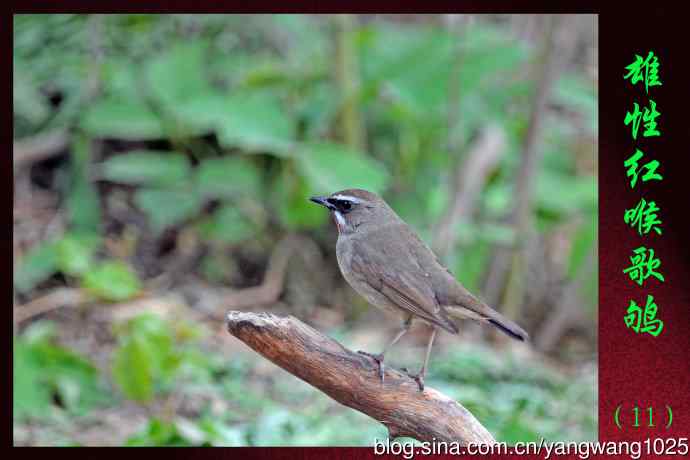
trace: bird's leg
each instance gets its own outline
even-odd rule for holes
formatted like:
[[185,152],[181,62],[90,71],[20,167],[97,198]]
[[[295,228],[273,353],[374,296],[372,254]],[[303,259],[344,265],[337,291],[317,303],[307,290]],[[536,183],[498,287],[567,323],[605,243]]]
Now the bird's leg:
[[417,382],[420,391],[424,391],[424,378],[428,364],[433,344],[437,330],[433,327],[427,346],[426,351],[425,358],[422,366],[418,374],[414,374],[408,373],[409,376]]
[[378,366],[380,380],[383,382],[384,378],[384,356],[386,352],[402,338],[408,331],[411,325],[412,321],[412,315],[410,315],[405,321],[402,325],[401,329],[391,341],[384,348],[382,352],[377,354],[373,354],[362,351],[358,351],[358,353],[366,356],[370,357],[375,360]]

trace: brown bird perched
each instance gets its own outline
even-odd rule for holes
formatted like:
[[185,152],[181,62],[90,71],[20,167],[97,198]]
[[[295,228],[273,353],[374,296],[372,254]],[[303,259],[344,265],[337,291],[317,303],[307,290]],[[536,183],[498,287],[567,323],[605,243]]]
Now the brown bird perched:
[[379,374],[382,381],[384,355],[409,329],[413,320],[420,320],[430,325],[432,329],[423,365],[417,374],[409,374],[419,385],[420,391],[424,390],[424,378],[437,328],[443,329],[453,334],[458,334],[459,330],[452,318],[466,318],[491,324],[513,338],[524,342],[529,335],[519,326],[491,308],[465,289],[439,261],[432,251],[386,202],[374,193],[359,189],[347,189],[328,196],[311,197],[311,201],[326,207],[332,214],[337,225],[338,233],[336,252],[340,270],[349,284],[371,304],[397,315],[402,319],[402,328],[380,354],[362,353],[374,359],[379,367]]

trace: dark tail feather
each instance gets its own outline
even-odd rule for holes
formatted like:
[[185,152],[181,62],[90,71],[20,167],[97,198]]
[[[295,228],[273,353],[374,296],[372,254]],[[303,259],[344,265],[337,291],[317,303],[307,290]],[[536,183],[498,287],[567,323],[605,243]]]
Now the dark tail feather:
[[487,321],[496,327],[509,336],[517,340],[526,341],[529,337],[527,333],[521,328],[516,324],[508,321],[500,322],[494,319],[489,319]]

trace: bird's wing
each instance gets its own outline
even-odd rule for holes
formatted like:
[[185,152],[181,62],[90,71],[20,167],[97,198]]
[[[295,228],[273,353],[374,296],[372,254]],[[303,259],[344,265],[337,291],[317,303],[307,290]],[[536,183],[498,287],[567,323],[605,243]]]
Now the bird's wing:
[[449,270],[441,264],[436,256],[411,229],[407,228],[410,238],[417,240],[418,244],[414,245],[416,259],[424,271],[433,274],[433,289],[436,294],[436,299],[444,313],[454,318],[465,318],[489,322],[513,338],[524,341],[528,339],[528,334],[518,325],[487,305],[468,291],[462,284],[458,282]]
[[466,308],[468,310],[467,317],[477,319],[486,317],[490,308],[484,304],[467,290],[455,277],[448,268],[444,266],[430,248],[413,232],[408,228],[408,233],[412,239],[416,240],[418,244],[414,245],[416,259],[425,272],[433,273],[433,288],[437,295],[437,301],[444,306],[453,306]]
[[408,248],[404,244],[398,244],[396,238],[375,238],[375,242],[363,239],[355,243],[351,264],[353,274],[389,299],[392,303],[409,312],[454,334],[458,333],[457,326],[438,303],[430,281]]

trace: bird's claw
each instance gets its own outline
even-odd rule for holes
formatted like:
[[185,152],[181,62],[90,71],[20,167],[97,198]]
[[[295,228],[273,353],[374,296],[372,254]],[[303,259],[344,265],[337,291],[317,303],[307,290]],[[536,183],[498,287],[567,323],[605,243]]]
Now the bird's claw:
[[384,354],[374,354],[366,352],[360,350],[358,353],[371,358],[377,363],[379,378],[383,384],[384,378]]

